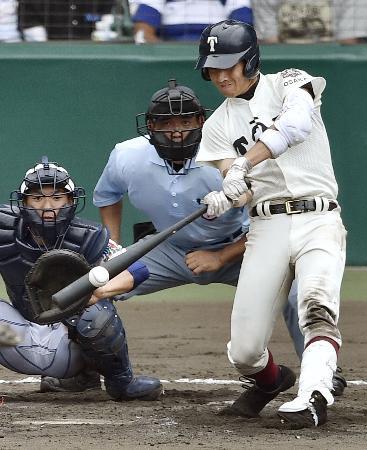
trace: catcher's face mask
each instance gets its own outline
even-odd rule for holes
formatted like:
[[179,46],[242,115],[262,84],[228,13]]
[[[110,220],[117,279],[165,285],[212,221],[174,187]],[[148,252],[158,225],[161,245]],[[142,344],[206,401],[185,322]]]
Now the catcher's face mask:
[[47,157],[43,157],[42,162],[26,172],[25,176],[19,190],[12,192],[10,201],[13,212],[15,207],[19,208],[18,212],[23,219],[24,223],[30,230],[38,245],[43,245],[46,250],[59,247],[68,228],[77,211],[81,211],[84,207],[85,201],[85,192],[83,188],[75,188],[74,182],[70,178],[66,170],[54,163],[49,163]]

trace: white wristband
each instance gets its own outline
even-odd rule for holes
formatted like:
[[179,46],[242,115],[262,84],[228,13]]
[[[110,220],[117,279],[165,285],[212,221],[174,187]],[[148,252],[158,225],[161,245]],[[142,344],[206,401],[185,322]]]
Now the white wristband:
[[268,148],[272,154],[273,158],[277,158],[282,154],[288,149],[288,145],[286,140],[279,131],[275,130],[271,128],[269,128],[263,132],[260,137],[259,140],[265,144]]
[[253,167],[252,163],[245,157],[240,157],[235,159],[230,168],[230,169],[235,168],[240,169],[243,173],[245,177],[248,173]]

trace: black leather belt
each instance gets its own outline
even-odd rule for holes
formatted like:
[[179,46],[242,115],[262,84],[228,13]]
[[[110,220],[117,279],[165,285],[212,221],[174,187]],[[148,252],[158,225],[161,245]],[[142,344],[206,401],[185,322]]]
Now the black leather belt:
[[[295,214],[312,211],[316,210],[316,200],[291,200],[280,204],[273,204],[269,205],[269,210],[271,214]],[[335,209],[338,205],[333,201],[329,201],[328,211]],[[259,216],[256,207],[253,207],[251,211],[251,216],[256,217],[254,216]],[[266,215],[264,210],[263,209],[264,215]]]

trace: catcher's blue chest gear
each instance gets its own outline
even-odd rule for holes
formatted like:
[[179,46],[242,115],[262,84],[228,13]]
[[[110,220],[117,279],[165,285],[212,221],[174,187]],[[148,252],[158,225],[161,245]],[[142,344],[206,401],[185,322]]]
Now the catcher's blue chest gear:
[[[34,316],[29,309],[29,303],[25,298],[26,294],[24,282],[26,275],[37,259],[44,251],[36,246],[31,237],[24,229],[23,224],[18,215],[13,212],[7,204],[0,207],[0,272],[5,284],[9,298],[17,310],[26,318],[30,320]],[[83,255],[89,264],[93,265],[102,258],[103,253],[108,245],[109,237],[107,229],[96,223],[74,217],[66,234],[63,242],[61,248],[72,250]]]

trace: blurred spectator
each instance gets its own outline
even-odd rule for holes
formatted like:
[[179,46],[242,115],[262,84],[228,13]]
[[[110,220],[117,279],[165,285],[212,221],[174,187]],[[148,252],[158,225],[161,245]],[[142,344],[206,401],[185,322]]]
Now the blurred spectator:
[[101,21],[103,15],[110,14],[115,2],[112,0],[45,0],[41,1],[35,0],[19,0],[19,26],[25,41],[66,40],[86,40],[91,39],[91,34],[95,27],[95,23]]
[[130,6],[132,15],[132,19],[135,25],[135,39],[136,43],[151,43],[161,41],[193,41],[199,40],[202,31],[209,24],[224,20],[228,18],[243,21],[252,24],[252,13],[249,0],[170,0],[166,1],[162,0],[142,0],[140,1],[130,1]]
[[18,2],[15,0],[0,0],[0,42],[20,42],[20,34],[18,30],[18,12],[17,14]]
[[264,43],[291,42],[315,42],[331,40],[336,40],[344,44],[351,44],[364,42],[367,35],[367,0],[308,0],[301,2],[294,0],[252,0],[252,7],[254,18],[254,23],[260,42]]

